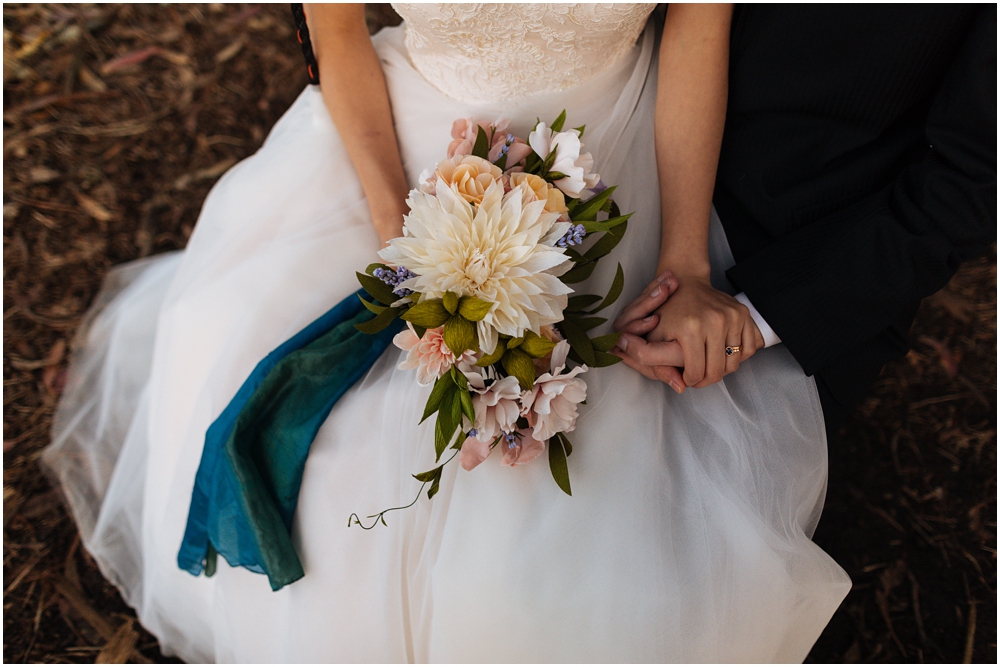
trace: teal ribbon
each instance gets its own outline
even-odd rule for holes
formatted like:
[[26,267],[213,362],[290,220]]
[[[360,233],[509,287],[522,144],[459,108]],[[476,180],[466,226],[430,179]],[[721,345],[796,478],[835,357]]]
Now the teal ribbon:
[[344,300],[266,356],[256,367],[208,431],[195,483],[184,536],[178,556],[179,567],[195,575],[215,573],[216,554],[221,554],[231,566],[266,574],[274,591],[305,576],[290,534],[306,459],[314,438],[335,404],[375,363],[404,324],[398,321],[375,335],[360,333],[354,326],[374,318],[358,298],[361,292]]

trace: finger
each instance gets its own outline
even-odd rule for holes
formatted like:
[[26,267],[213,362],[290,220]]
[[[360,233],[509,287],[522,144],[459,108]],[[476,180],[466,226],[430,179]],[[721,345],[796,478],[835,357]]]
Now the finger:
[[624,326],[621,331],[624,333],[629,333],[638,336],[644,336],[655,328],[659,322],[659,316],[654,314],[646,317],[640,320],[636,320]]
[[613,348],[610,352],[615,355],[621,358],[626,365],[651,380],[658,380],[652,368],[640,364],[631,357],[621,351],[617,348]]
[[[736,332],[740,337],[734,342],[727,342],[726,347],[727,351],[723,358],[724,360],[724,374],[727,375],[735,372],[738,368],[740,363],[743,359],[743,332],[746,328],[742,328]],[[728,354],[730,349],[733,354]]]
[[694,386],[699,388],[719,382],[724,376],[725,372],[726,356],[725,352],[726,342],[726,332],[720,329],[710,331],[706,337],[705,354],[705,373],[701,381]]
[[625,307],[613,324],[614,329],[618,331],[623,330],[626,325],[633,321],[641,319],[649,315],[667,300],[670,295],[677,289],[677,280],[669,270],[656,278],[636,300]]
[[684,355],[680,344],[675,341],[650,343],[639,337],[624,332],[618,340],[618,347],[638,362],[646,366],[681,366],[684,361]]
[[680,369],[670,366],[657,366],[652,368],[656,378],[669,385],[676,393],[681,394],[686,390]]
[[758,348],[754,334],[756,327],[752,320],[744,324],[742,335],[740,362],[745,361],[754,355]]
[[679,340],[684,354],[683,373],[683,379],[686,386],[691,387],[697,386],[704,378],[706,365],[706,343],[704,337],[691,332]]

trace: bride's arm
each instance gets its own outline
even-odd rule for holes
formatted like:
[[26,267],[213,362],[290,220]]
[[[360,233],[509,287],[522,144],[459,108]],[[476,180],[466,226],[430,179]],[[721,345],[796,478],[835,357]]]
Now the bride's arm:
[[357,172],[369,204],[374,226],[382,243],[401,235],[408,188],[401,161],[385,79],[366,26],[363,4],[317,4],[304,7],[319,72],[323,98]]
[[[655,133],[656,151],[661,193],[662,237],[658,273],[673,272],[678,286],[655,311],[656,323],[643,340],[625,332],[619,345],[624,362],[649,377],[659,378],[681,393],[688,386],[700,387],[720,380],[725,373],[732,372],[764,342],[746,307],[730,296],[711,288],[708,248],[708,234],[712,197],[724,126],[727,97],[731,5],[669,5],[660,46]],[[628,332],[640,326],[628,320],[650,314],[638,301],[624,311],[615,324],[618,329]],[[683,353],[683,374],[675,368],[678,342]],[[740,345],[743,351],[736,356],[725,355],[726,345]]]

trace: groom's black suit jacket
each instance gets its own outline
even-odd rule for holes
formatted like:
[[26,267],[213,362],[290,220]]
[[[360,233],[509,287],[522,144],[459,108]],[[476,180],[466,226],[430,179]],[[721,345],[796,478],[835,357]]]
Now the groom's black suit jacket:
[[886,362],[908,353],[907,335],[921,299],[945,286],[961,262],[985,251],[996,237],[996,6],[928,5],[738,5],[733,16],[728,110],[714,200],[737,263],[727,274],[734,286],[745,293],[808,374],[816,376],[829,425],[866,392]]

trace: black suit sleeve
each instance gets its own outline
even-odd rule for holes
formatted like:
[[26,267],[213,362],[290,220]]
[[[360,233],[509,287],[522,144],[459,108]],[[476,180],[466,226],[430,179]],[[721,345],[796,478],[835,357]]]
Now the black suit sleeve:
[[744,292],[810,376],[848,352],[896,330],[900,321],[912,316],[921,299],[944,287],[962,262],[982,253],[996,237],[996,6],[980,12],[932,104],[926,123],[926,151],[901,168],[897,179],[881,191],[851,207],[800,228],[737,263],[727,274],[731,282]]

